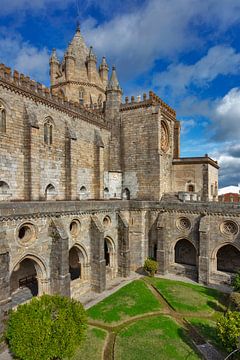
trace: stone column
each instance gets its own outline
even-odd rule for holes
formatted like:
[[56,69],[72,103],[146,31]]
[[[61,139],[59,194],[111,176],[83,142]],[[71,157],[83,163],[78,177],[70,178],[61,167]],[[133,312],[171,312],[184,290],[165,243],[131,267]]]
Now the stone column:
[[104,230],[102,225],[98,219],[97,216],[93,215],[91,221],[91,226],[90,230],[91,238],[91,281],[92,289],[97,292],[101,292],[105,290],[106,286],[106,262],[104,258]]
[[103,199],[104,197],[104,144],[101,137],[100,133],[97,131],[95,131],[95,146],[96,144],[95,153],[95,198],[99,199]]
[[75,169],[73,156],[76,150],[74,148],[75,143],[77,139],[75,132],[71,129],[66,129],[65,144],[65,200],[75,200],[77,194],[74,194],[74,189],[76,189],[77,174],[73,174]]
[[50,271],[51,293],[54,294],[59,294],[70,297],[70,285],[69,262],[69,250],[68,243],[69,241],[67,233],[65,230],[61,220],[54,218],[49,228],[49,234],[52,238],[52,242],[50,258]]
[[199,232],[199,259],[198,278],[198,282],[204,284],[209,284],[210,269],[209,248],[209,238],[210,238],[209,234],[210,230],[209,217],[204,215],[200,221]]
[[1,248],[0,249],[0,335],[2,335],[4,331],[8,313],[11,307],[10,283],[10,278],[9,265],[10,261],[9,252],[3,247]]
[[40,166],[39,162],[40,158],[39,151],[40,144],[39,133],[39,126],[36,115],[35,113],[29,110],[25,109],[25,118],[26,120],[24,129],[24,142],[25,146],[24,163],[24,180],[25,196],[25,200],[39,200],[40,194]]
[[167,269],[166,258],[166,230],[165,226],[166,224],[165,215],[161,213],[160,213],[158,218],[157,227],[157,255],[158,269],[158,273],[162,275],[166,274]]
[[118,215],[118,275],[122,277],[128,277],[130,274],[130,259],[129,238],[129,227],[127,222],[123,215],[120,212]]

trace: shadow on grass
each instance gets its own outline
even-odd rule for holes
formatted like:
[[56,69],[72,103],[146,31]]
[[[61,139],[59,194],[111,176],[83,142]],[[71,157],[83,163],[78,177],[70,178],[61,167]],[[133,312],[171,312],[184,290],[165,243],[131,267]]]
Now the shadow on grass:
[[182,341],[188,345],[191,349],[188,353],[184,358],[184,360],[191,360],[193,356],[195,358],[197,357],[200,359],[202,359],[202,357],[196,347],[194,346],[193,341],[196,343],[195,339],[193,338],[191,329],[190,327],[187,329],[179,328],[178,330],[178,334]]

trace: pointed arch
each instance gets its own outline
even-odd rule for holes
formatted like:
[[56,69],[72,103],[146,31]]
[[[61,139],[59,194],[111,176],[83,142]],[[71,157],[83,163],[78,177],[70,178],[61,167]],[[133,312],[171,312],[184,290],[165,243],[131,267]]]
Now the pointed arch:
[[174,249],[174,255],[175,263],[186,265],[196,266],[197,264],[197,254],[195,246],[188,240],[186,239],[181,239],[176,242]]
[[232,273],[237,273],[240,269],[240,252],[238,248],[232,244],[228,243],[227,243],[218,248],[216,255],[217,265],[216,263],[217,269],[217,271]]
[[57,192],[55,186],[51,183],[50,183],[46,186],[45,191],[45,200],[55,200],[57,195]]
[[126,200],[130,200],[130,190],[127,188],[125,188],[123,192],[123,199]]

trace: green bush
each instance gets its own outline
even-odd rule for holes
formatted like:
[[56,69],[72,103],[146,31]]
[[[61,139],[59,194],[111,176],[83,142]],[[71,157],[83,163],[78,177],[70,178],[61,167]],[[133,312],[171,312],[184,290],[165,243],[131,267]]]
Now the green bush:
[[17,358],[23,360],[42,360],[61,359],[72,356],[83,340],[87,326],[87,318],[86,313],[81,303],[67,297],[44,295],[41,297],[32,299],[30,303],[25,304],[18,306],[17,310],[11,312],[8,320],[6,332],[6,338],[9,344],[10,349]]
[[240,293],[236,292],[232,292],[229,297],[229,310],[236,311],[240,311]]
[[152,259],[149,258],[145,260],[144,267],[143,267],[146,272],[151,276],[154,276],[157,271],[158,265],[157,261],[156,261]]
[[240,313],[236,311],[227,311],[227,313],[226,314],[221,316],[217,323],[217,331],[218,335],[222,342],[225,348],[230,352],[237,348],[239,344],[240,330]]
[[235,292],[240,292],[240,270],[235,276],[232,281],[232,285],[234,289]]

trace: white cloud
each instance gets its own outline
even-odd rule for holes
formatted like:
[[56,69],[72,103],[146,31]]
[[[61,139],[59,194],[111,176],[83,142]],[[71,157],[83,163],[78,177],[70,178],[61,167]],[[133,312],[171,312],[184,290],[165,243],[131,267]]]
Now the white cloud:
[[240,158],[235,158],[231,156],[227,155],[224,154],[219,156],[218,160],[220,167],[219,179],[220,187],[222,187],[230,185],[236,185],[240,183]]
[[220,141],[225,140],[230,140],[234,141],[239,140],[240,132],[240,88],[233,88],[221,99],[216,102],[216,106],[215,110],[213,114],[214,118],[215,139]]
[[[96,25],[89,26],[89,22],[85,28],[87,39],[95,48],[100,56],[103,54],[110,57],[112,61],[116,62],[119,68],[121,75],[127,77],[136,75],[149,70],[157,59],[162,58],[166,58],[171,61],[177,58],[180,53],[203,47],[209,39],[207,29],[212,39],[218,37],[221,32],[226,30],[230,26],[239,21],[240,9],[240,4],[233,0],[221,0],[221,2],[214,0],[203,1],[197,0],[149,0],[142,6],[138,6],[135,10],[130,13],[119,15],[107,22]],[[206,30],[203,37],[201,33],[203,28]]]
[[184,95],[188,89],[190,85],[195,85],[201,87],[207,86],[212,81],[219,75],[229,75],[238,74],[240,71],[240,54],[235,51],[232,47],[226,46],[214,46],[208,50],[207,54],[194,64],[190,65],[186,65],[181,63],[176,65],[170,65],[167,70],[154,76],[154,85],[159,87],[163,92],[169,89],[175,95]]
[[48,83],[49,79],[49,74],[48,76],[49,68],[49,51],[45,48],[39,49],[26,42],[22,41],[21,36],[6,36],[0,37],[0,46],[1,62],[5,63],[6,65],[18,70],[18,71],[23,73],[40,82]]
[[195,119],[181,120],[180,118],[181,124],[181,134],[184,135],[188,133],[190,131],[197,126],[197,123]]

